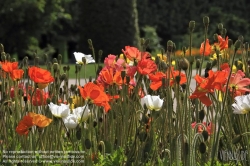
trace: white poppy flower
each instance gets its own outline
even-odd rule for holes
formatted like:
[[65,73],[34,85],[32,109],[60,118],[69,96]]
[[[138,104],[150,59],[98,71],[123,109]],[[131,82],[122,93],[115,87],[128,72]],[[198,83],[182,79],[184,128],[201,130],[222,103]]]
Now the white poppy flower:
[[56,105],[51,102],[49,105],[48,103],[48,105],[50,109],[52,114],[56,117],[64,118],[65,117],[70,113],[69,105],[61,104],[60,106]]
[[86,64],[93,63],[95,63],[95,61],[92,56],[93,55],[86,55],[80,52],[75,52],[72,54],[74,54],[76,61],[77,64],[83,64],[82,59],[84,56],[86,60]]
[[69,114],[67,117],[63,118],[63,121],[65,125],[68,129],[73,129],[77,127],[78,123],[77,116],[73,114]]
[[82,107],[78,107],[72,110],[73,114],[77,117],[78,122],[80,123],[81,120],[82,122],[87,120],[89,116],[90,111],[87,105],[86,105]]
[[250,94],[248,95],[239,96],[235,97],[235,102],[236,103],[232,104],[233,113],[236,114],[245,114],[249,112],[250,112]]
[[147,95],[143,97],[142,100],[142,105],[146,104],[146,105],[149,110],[153,110],[158,111],[162,108],[163,102],[162,98],[161,100],[159,96],[155,96]]

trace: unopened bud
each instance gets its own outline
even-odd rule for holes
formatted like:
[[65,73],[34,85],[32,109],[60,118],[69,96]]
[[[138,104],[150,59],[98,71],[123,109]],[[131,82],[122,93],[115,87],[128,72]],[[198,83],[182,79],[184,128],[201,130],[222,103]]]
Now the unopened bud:
[[223,28],[222,31],[222,35],[225,36],[227,32],[226,28]]
[[58,63],[54,63],[53,66],[53,70],[56,71],[59,69],[59,64]]
[[58,61],[61,62],[62,60],[62,55],[60,53],[58,56]]
[[206,144],[203,142],[201,142],[199,146],[199,149],[200,153],[204,154],[206,151]]
[[198,116],[200,121],[204,121],[203,120],[205,116],[205,111],[203,109],[198,112]]
[[6,55],[3,51],[1,54],[1,58],[2,62],[6,61]]
[[221,30],[223,29],[223,24],[221,23],[218,24],[218,29]]
[[54,63],[58,63],[58,62],[57,58],[53,58],[52,62]]
[[200,63],[201,65],[200,59],[197,59],[196,62],[196,68],[199,69],[200,67]]
[[241,34],[238,38],[238,40],[242,42],[243,43],[244,42],[244,38]]
[[204,16],[203,19],[204,26],[208,27],[207,26],[209,25],[209,17],[208,16]]
[[195,27],[195,21],[190,21],[189,24],[189,28],[190,32],[193,32]]
[[167,43],[167,49],[170,53],[172,51],[174,43],[173,45],[173,43],[170,39]]
[[87,40],[89,45],[90,46],[92,47],[92,40],[90,39]]
[[186,71],[189,67],[189,61],[185,58],[183,58],[179,60],[179,66],[181,69]]
[[185,46],[181,48],[183,49],[182,50],[185,56],[186,53],[186,49],[187,50]]
[[235,44],[234,42],[235,51],[237,51],[241,46],[241,42],[238,38],[238,40],[236,40]]
[[180,76],[176,76],[175,79],[176,83],[179,84],[181,79],[181,77]]
[[83,64],[86,64],[86,58],[84,57],[82,57],[82,60]]
[[212,66],[212,63],[211,62],[207,62],[206,67],[207,70],[210,70]]
[[218,34],[214,34],[213,37],[215,43],[219,42],[218,41]]

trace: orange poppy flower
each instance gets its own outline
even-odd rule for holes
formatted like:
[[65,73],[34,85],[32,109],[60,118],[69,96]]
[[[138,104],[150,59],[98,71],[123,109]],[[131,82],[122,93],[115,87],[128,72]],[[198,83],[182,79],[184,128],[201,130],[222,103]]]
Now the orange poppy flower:
[[198,84],[195,91],[193,93],[189,98],[194,99],[194,98],[198,98],[201,102],[207,106],[210,106],[212,103],[210,99],[205,95],[208,93],[213,93],[215,88],[216,89],[219,90],[223,90],[223,87],[226,82],[228,76],[228,72],[224,71],[220,71],[214,72],[211,70],[209,70],[208,74],[210,75],[206,78],[201,77],[198,75],[195,76],[195,79]]
[[8,73],[12,72],[14,70],[18,69],[18,62],[1,62],[2,70]]
[[32,118],[33,124],[41,128],[43,128],[49,125],[52,121],[52,119],[46,117],[46,116],[40,114],[32,113],[34,112],[29,112],[28,115],[29,116]]
[[121,71],[117,71],[115,72],[113,68],[103,68],[99,74],[99,75],[97,80],[105,86],[110,85],[116,84],[117,85],[122,85],[123,81],[122,82]]
[[200,55],[203,55],[204,52],[204,56],[209,56],[211,52],[211,45],[209,43],[209,39],[206,39],[206,46],[204,41],[203,44],[202,42],[200,49]]
[[149,79],[152,81],[150,85],[150,88],[155,91],[156,90],[158,90],[162,85],[162,79],[167,76],[163,73],[161,72],[157,72],[154,74],[149,74]]
[[46,101],[49,96],[49,94],[40,89],[37,88],[34,93],[33,97],[32,98],[32,104],[35,106],[39,106],[48,104],[46,102]]
[[10,78],[11,76],[12,80],[17,81],[15,80],[19,80],[23,77],[24,71],[21,69],[17,69],[13,70],[10,74]]
[[135,60],[139,61],[143,58],[141,58],[142,56],[141,52],[135,47],[125,46],[125,50],[122,49],[122,50],[125,55],[129,60],[133,61]]
[[44,89],[48,84],[54,81],[54,79],[50,72],[47,70],[36,67],[30,67],[28,71],[28,74],[31,80],[38,84],[38,88],[40,89]]
[[33,121],[31,117],[29,116],[24,116],[22,120],[21,120],[16,128],[16,132],[20,135],[28,135],[29,132],[31,127],[33,126]]
[[215,43],[216,46],[217,44],[220,48],[220,50],[224,50],[224,49],[228,48],[228,35],[225,40],[222,36],[218,35],[218,43]]
[[108,104],[109,99],[105,92],[97,85],[91,82],[88,82],[83,88],[79,86],[78,87],[80,91],[81,96],[86,100],[91,100],[89,101],[99,106],[103,106],[106,112],[108,112],[110,108],[109,102]]
[[137,69],[138,72],[143,75],[147,75],[151,73],[152,73],[157,70],[157,66],[153,60],[149,59],[142,59],[142,60],[138,62]]

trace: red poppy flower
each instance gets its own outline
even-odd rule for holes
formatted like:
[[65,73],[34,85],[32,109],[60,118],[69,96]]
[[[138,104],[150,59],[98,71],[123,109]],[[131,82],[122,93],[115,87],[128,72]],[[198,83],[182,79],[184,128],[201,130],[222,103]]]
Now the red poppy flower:
[[1,62],[2,68],[2,70],[8,73],[12,72],[14,70],[18,69],[18,62]]
[[12,80],[17,81],[15,80],[19,80],[23,77],[24,71],[21,69],[17,69],[13,70],[10,74],[10,78],[11,76]]
[[204,41],[203,44],[202,42],[200,49],[200,55],[203,55],[204,52],[204,56],[209,56],[211,52],[211,45],[209,43],[209,39],[206,39],[206,46]]
[[214,72],[211,70],[209,70],[208,74],[210,75],[206,78],[201,77],[198,75],[195,76],[195,79],[198,84],[195,91],[193,93],[190,97],[191,99],[198,98],[201,102],[207,106],[210,106],[212,103],[210,99],[205,95],[208,93],[213,93],[215,88],[216,89],[219,90],[223,90],[223,87],[226,82],[228,76],[228,72],[224,71],[220,71]]
[[225,40],[222,36],[218,35],[218,43],[215,43],[216,46],[217,44],[220,48],[220,50],[224,50],[224,49],[228,48],[228,35]]
[[49,94],[40,89],[37,88],[34,93],[34,94],[32,98],[32,103],[35,107],[36,106],[46,105],[47,103],[46,101],[49,96]]
[[[205,129],[204,128],[202,125],[198,125],[198,133],[202,133],[203,130],[205,130],[208,132],[208,135],[211,135],[212,133],[212,123],[209,123],[208,126],[206,122],[203,122],[203,124],[205,127]],[[195,122],[191,124],[191,127],[194,129],[197,123]]]
[[28,135],[29,132],[31,127],[34,125],[32,118],[29,116],[24,116],[22,120],[21,120],[16,128],[16,132],[20,135]]
[[122,49],[122,50],[125,55],[129,60],[133,61],[135,60],[139,61],[143,58],[141,58],[142,56],[141,52],[135,47],[125,46],[125,50]]
[[157,66],[153,60],[149,59],[142,59],[142,60],[138,62],[137,69],[138,72],[143,75],[147,75],[156,71],[157,70]]
[[162,79],[167,76],[163,73],[161,72],[157,72],[154,74],[149,74],[149,79],[152,81],[150,85],[150,88],[155,91],[156,90],[158,90],[162,85]]
[[46,117],[46,116],[40,114],[32,113],[34,112],[29,112],[28,115],[29,116],[31,117],[34,125],[39,127],[42,128],[43,128],[49,125],[52,121],[52,119]]
[[100,87],[95,84],[91,82],[88,82],[83,88],[79,86],[78,87],[80,91],[81,96],[86,100],[90,100],[90,101],[98,106],[103,106],[106,112],[108,112],[110,110],[110,106],[108,102],[109,100],[108,96],[106,94]]
[[44,89],[48,84],[54,81],[54,79],[50,72],[47,70],[36,67],[30,67],[28,71],[28,74],[31,80],[38,84],[38,88],[40,89]]

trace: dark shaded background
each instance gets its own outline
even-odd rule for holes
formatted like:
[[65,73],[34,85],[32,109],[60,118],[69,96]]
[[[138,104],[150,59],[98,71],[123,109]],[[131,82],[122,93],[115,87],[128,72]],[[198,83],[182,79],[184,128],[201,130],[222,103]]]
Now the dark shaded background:
[[219,33],[217,27],[218,23],[223,23],[229,37],[235,41],[239,35],[244,35],[245,41],[249,40],[249,33],[250,3],[246,0],[230,1],[222,0],[218,1],[212,0],[190,0],[186,1],[176,0],[123,0],[119,1],[115,0],[52,0],[48,1],[44,0],[35,1],[25,0],[1,0],[0,11],[0,43],[4,44],[6,52],[21,59],[25,56],[31,57],[35,54],[41,56],[47,53],[51,58],[57,57],[59,53],[63,55],[63,62],[74,62],[73,51],[80,51],[86,54],[91,53],[86,39],[92,39],[96,52],[101,49],[104,53],[102,59],[109,54],[120,54],[125,45],[135,46],[140,47],[140,38],[150,38],[151,43],[148,51],[157,52],[161,47],[165,48],[168,40],[173,40],[179,50],[183,46],[188,47],[188,23],[193,19],[196,23],[196,27],[193,35],[195,39],[193,42],[193,47],[199,47],[204,38],[204,28],[202,20],[203,16],[209,16],[210,20],[209,31],[209,39],[213,42],[213,33]]

